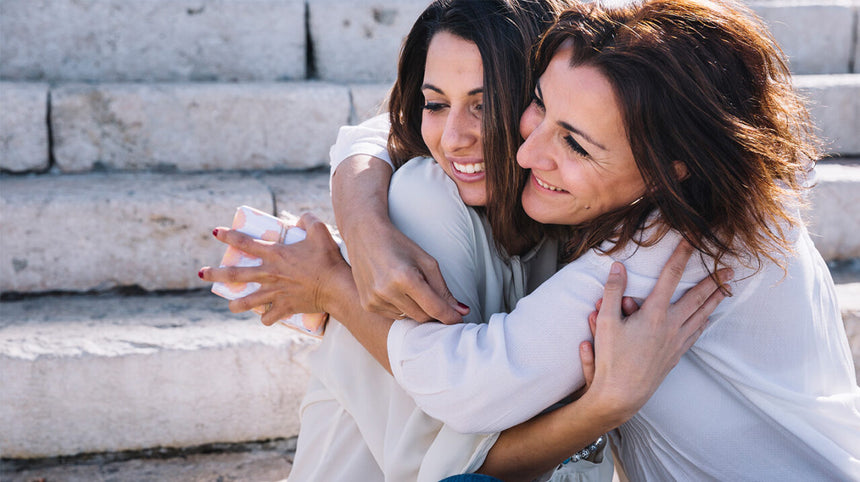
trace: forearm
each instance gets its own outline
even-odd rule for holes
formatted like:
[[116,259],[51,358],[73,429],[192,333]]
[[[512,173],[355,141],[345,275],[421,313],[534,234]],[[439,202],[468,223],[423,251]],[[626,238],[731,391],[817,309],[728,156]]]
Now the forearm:
[[[559,274],[528,297],[522,299],[510,314],[493,314],[488,324],[445,327],[399,323],[389,338],[389,352],[395,365],[394,374],[400,384],[428,414],[444,421],[460,432],[494,432],[503,430],[524,422],[580,387],[584,381],[577,350],[570,349],[591,338],[587,317],[600,293],[601,286],[598,280],[580,276],[567,270]],[[455,411],[450,411],[451,406],[462,407]]]
[[327,281],[325,292],[321,294],[321,306],[336,319],[348,329],[351,333],[365,348],[387,371],[391,372],[387,348],[387,341],[388,333],[393,321],[382,316],[367,312],[360,306],[356,285],[348,268],[340,271]]
[[598,437],[615,428],[629,418],[628,411],[612,410],[595,395],[587,392],[583,397],[550,413],[541,415],[503,432],[488,454],[478,473],[490,475],[509,481],[531,480],[551,470],[574,453],[594,442]]
[[388,212],[388,188],[392,172],[390,166],[383,160],[367,155],[359,154],[346,159],[337,168],[332,177],[332,200],[336,221],[342,236],[348,245],[358,227],[364,225],[390,224]]

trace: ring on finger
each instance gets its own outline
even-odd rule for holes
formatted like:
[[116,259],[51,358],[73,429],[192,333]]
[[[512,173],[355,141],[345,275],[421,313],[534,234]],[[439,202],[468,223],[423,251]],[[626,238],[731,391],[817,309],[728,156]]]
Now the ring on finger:
[[265,314],[269,312],[272,309],[273,305],[271,302],[264,305],[263,306],[263,314]]
[[408,315],[404,312],[402,312],[396,316],[396,319],[404,319],[408,317]]

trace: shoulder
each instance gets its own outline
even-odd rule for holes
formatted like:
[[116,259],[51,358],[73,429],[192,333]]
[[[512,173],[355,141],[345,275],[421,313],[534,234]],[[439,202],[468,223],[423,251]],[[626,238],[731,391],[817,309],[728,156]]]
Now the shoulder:
[[[409,161],[396,171],[392,178],[389,190],[389,208],[393,223],[400,225],[409,222],[417,217],[422,221],[449,225],[470,222],[475,213],[473,209],[465,205],[459,195],[456,185],[431,157],[418,157]],[[440,226],[434,223],[434,229]]]

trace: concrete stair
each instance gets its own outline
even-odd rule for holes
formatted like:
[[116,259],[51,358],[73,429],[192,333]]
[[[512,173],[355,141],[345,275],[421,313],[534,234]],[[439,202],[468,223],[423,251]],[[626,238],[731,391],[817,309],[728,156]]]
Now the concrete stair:
[[[308,373],[303,358],[316,342],[282,327],[262,327],[253,315],[232,315],[195,275],[199,267],[219,262],[224,247],[209,234],[215,225],[229,225],[236,205],[247,204],[274,214],[313,211],[333,225],[328,193],[328,149],[339,125],[357,122],[377,112],[392,81],[400,40],[427,0],[256,0],[205,2],[186,0],[0,0],[0,428],[0,458],[21,459],[286,438],[298,433],[297,409]],[[819,164],[819,185],[811,192],[810,230],[821,253],[832,264],[849,338],[860,368],[860,143],[859,1],[811,2],[775,1],[750,4],[772,27],[776,38],[790,57],[796,84],[809,99],[813,116],[834,158]]]

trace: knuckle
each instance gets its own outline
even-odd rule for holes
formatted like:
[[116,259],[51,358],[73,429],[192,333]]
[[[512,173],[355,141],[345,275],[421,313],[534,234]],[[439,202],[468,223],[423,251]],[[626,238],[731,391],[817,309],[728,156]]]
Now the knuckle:
[[231,268],[226,268],[224,273],[227,280],[232,283],[237,282],[238,276],[238,270],[233,267],[229,267]]

